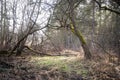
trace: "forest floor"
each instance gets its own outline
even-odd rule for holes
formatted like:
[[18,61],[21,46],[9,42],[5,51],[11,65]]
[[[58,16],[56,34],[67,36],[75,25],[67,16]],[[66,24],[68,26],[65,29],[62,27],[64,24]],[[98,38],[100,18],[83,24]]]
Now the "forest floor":
[[43,56],[43,57],[36,55],[28,55],[30,56],[12,57],[0,57],[0,80],[120,80],[120,66],[116,64],[104,61],[104,60],[99,61],[97,60],[91,60],[91,61],[83,59],[81,56]]

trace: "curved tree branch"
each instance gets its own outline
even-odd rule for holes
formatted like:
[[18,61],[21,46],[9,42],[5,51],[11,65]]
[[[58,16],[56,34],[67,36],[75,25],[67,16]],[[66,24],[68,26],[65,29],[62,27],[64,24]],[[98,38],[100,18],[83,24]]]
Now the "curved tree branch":
[[[102,10],[107,10],[117,14],[120,15],[120,11],[118,11],[114,9],[109,8],[105,6],[101,6],[101,3],[99,1],[95,0],[94,0],[98,5],[101,11]],[[115,1],[117,0],[112,0]]]

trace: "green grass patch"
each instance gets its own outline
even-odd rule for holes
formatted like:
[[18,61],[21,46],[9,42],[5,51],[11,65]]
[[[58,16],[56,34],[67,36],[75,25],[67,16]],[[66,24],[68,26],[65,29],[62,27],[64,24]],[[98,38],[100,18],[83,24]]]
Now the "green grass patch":
[[66,73],[70,73],[74,71],[75,72],[78,74],[80,74],[84,76],[86,76],[88,73],[88,71],[85,67],[84,69],[84,64],[81,62],[84,60],[79,60],[75,57],[71,57],[59,56],[48,56],[44,57],[34,56],[32,58],[31,56],[31,61],[30,61],[36,68],[40,68],[44,67],[51,68],[56,67],[59,69],[57,70],[68,72]]

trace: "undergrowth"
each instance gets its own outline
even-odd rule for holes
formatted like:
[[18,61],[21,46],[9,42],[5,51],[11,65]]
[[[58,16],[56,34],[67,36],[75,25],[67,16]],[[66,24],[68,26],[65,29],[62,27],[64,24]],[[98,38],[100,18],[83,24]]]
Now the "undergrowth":
[[60,71],[64,71],[68,73],[70,73],[74,72],[78,74],[80,74],[85,77],[88,75],[88,70],[85,66],[84,68],[84,64],[82,64],[83,60],[79,60],[75,58],[77,57],[72,57],[58,56],[54,57],[54,56],[40,57],[34,56],[32,57],[30,62],[35,66],[37,67],[35,68],[41,68],[45,67],[50,68],[54,68],[54,67],[58,69]]
[[8,65],[12,65],[15,67],[9,67],[4,64],[5,65],[0,64],[0,79],[3,80],[120,80],[120,66],[114,63],[109,62],[101,59],[102,60],[93,60],[89,61],[79,57],[73,56],[65,57],[67,56],[46,56],[42,57],[38,56],[27,56],[25,57],[11,57],[3,58],[5,59],[0,58],[2,61],[6,61]]

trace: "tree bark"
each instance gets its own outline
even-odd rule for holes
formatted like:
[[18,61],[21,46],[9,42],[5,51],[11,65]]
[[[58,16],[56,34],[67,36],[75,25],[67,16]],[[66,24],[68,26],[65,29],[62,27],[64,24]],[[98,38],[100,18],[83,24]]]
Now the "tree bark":
[[[70,26],[71,30],[79,39],[81,43],[81,45],[84,51],[85,58],[87,59],[91,59],[92,56],[90,51],[86,43],[86,41],[85,41],[83,36],[81,32],[77,29],[75,21],[75,13],[74,15],[75,11],[74,12],[75,8],[72,6],[74,6],[74,2],[68,0],[68,1],[70,8],[69,16],[70,22]],[[77,6],[76,5],[76,7],[77,7]]]
[[[73,28],[71,28],[72,32],[78,37],[81,43],[81,45],[84,51],[84,55],[86,59],[91,59],[92,56],[90,51],[86,43],[86,41],[85,41],[83,36],[80,31],[76,29],[76,30]],[[72,24],[71,27],[73,27]]]

